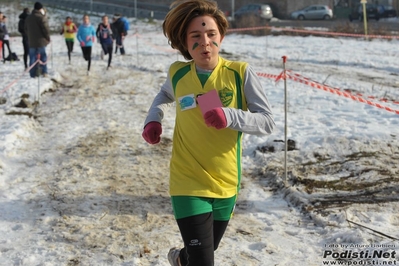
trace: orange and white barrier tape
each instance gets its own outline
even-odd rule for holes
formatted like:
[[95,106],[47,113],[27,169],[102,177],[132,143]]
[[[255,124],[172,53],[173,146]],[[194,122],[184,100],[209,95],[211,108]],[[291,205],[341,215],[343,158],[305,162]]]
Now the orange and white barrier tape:
[[[358,93],[354,94],[350,92],[347,90],[342,90],[338,88],[333,88],[336,90],[343,91],[341,92],[347,93],[356,97],[360,97],[367,98],[373,100],[382,102],[395,104],[399,104],[399,101],[394,100],[390,100],[386,98],[381,98],[374,96],[365,96],[361,93]],[[301,74],[293,73],[294,77],[296,77],[303,80],[312,82],[316,83],[318,82],[313,81],[310,79],[300,75]],[[292,73],[292,71],[287,71],[290,73]]]
[[[354,100],[363,103],[391,112],[399,115],[399,111],[392,108],[372,101],[356,95],[354,95],[345,91],[325,85],[319,83],[308,78],[302,76],[287,70],[288,74],[283,72],[278,75],[277,74],[276,83],[281,79],[289,78],[290,79],[312,87],[318,89],[325,91]],[[274,78],[274,75],[263,74],[259,76],[265,77],[269,77]]]
[[267,78],[276,79],[276,82],[279,78],[279,77],[281,74],[280,75],[270,74],[263,73],[257,72],[256,74],[261,77]]
[[43,65],[47,64],[48,59],[46,62],[42,62],[40,59],[40,55],[37,60],[28,68],[17,78],[10,83],[1,91],[0,90],[0,94],[2,94],[8,90],[23,77],[23,75],[31,70],[37,64]]

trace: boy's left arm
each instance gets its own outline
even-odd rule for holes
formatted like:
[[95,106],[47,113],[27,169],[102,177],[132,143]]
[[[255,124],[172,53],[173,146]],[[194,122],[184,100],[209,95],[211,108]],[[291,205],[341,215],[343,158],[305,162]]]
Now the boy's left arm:
[[272,133],[275,125],[270,105],[267,98],[266,93],[261,84],[259,78],[252,67],[248,66],[245,72],[244,81],[244,92],[247,104],[248,111],[246,111],[239,109],[225,107],[221,108],[224,112],[226,119],[226,127],[245,133],[257,135],[267,135]]

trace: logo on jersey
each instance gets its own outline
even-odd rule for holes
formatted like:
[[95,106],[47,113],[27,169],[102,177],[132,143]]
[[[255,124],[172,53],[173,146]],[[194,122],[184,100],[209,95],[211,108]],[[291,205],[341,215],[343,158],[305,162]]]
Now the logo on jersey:
[[219,90],[219,96],[224,107],[226,107],[230,105],[233,100],[234,96],[233,90],[229,88],[226,87],[221,90]]

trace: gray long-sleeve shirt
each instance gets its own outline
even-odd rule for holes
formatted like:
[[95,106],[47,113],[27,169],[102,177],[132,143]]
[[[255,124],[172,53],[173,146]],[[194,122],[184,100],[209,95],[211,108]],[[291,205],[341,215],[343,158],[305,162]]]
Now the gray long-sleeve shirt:
[[[227,123],[227,127],[244,133],[256,135],[264,135],[271,134],[275,125],[271,109],[265,91],[262,87],[259,79],[252,67],[248,65],[244,77],[244,90],[245,98],[247,103],[248,111],[233,108],[225,107],[222,108],[226,117]],[[171,80],[168,72],[167,78],[160,91],[156,96],[150,108],[146,119],[144,125],[154,121],[161,123],[165,112],[175,101]],[[208,72],[197,67],[197,72]]]

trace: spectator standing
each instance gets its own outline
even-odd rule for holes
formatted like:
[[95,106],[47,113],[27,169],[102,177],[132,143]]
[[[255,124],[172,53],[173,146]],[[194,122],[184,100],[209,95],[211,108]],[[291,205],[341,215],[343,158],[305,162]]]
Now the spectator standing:
[[121,16],[121,19],[124,24],[124,34],[125,32],[124,36],[127,36],[129,28],[130,28],[130,26],[129,22],[127,18],[123,16]]
[[125,24],[120,14],[115,14],[113,18],[112,29],[113,30],[116,42],[116,45],[115,54],[117,54],[118,47],[120,50],[121,55],[122,55],[126,54],[125,53],[124,45],[123,42],[127,32],[125,29]]
[[106,15],[102,17],[102,23],[99,24],[96,33],[96,35],[100,42],[102,48],[101,53],[101,59],[105,58],[104,57],[104,53],[106,56],[108,53],[108,60],[107,71],[111,66],[112,57],[113,51],[113,33],[110,26],[108,16],[107,17]]
[[41,70],[42,75],[46,77],[48,75],[47,62],[46,46],[50,43],[50,38],[48,22],[46,14],[42,4],[39,2],[34,3],[34,9],[30,15],[26,18],[25,25],[25,31],[28,37],[29,49],[29,63],[31,67],[39,57],[40,57],[41,64],[37,64],[30,69],[30,76],[33,78],[39,75]]
[[72,22],[72,18],[68,16],[67,18],[66,16],[66,20],[60,33],[60,34],[64,34],[65,42],[66,42],[69,64],[71,63],[71,54],[73,51],[75,37],[77,30],[77,29],[76,25]]
[[0,27],[1,27],[4,34],[2,42],[2,54],[3,62],[5,63],[6,56],[5,55],[5,46],[7,46],[8,50],[8,55],[11,59],[11,52],[9,40],[10,39],[6,23],[7,21],[7,17],[3,15],[2,20],[0,23]]
[[88,61],[87,74],[88,76],[90,72],[91,62],[92,46],[95,41],[96,32],[95,28],[91,25],[89,16],[86,13],[83,17],[83,22],[84,23],[79,26],[77,34],[77,38],[81,46],[82,52],[83,52],[83,56],[86,61]]
[[[0,59],[2,59],[2,49],[4,36],[4,32],[1,26],[0,27]],[[3,18],[3,14],[0,10],[0,25],[1,25]]]
[[21,33],[22,37],[22,41],[24,52],[23,57],[25,69],[29,68],[28,67],[28,63],[29,47],[28,39],[27,35],[25,31],[25,21],[27,17],[28,17],[30,12],[29,8],[24,8],[23,12],[19,15],[18,30]]

